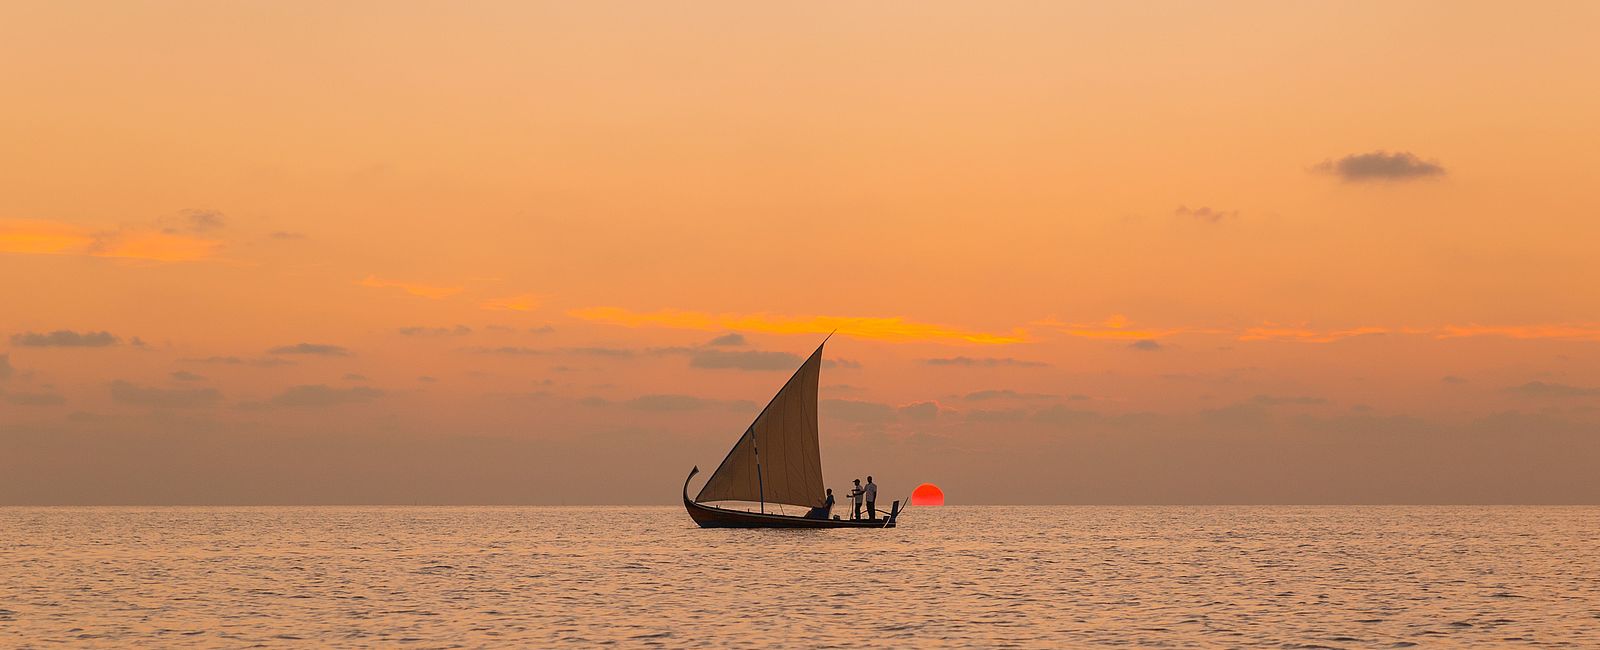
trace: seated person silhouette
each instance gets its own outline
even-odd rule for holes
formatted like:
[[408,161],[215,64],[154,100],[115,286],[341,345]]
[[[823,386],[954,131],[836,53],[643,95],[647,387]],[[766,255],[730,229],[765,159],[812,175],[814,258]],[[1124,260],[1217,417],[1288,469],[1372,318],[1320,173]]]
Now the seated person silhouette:
[[827,488],[825,504],[822,506],[812,508],[805,515],[806,518],[820,519],[828,519],[831,509],[835,502],[832,490]]

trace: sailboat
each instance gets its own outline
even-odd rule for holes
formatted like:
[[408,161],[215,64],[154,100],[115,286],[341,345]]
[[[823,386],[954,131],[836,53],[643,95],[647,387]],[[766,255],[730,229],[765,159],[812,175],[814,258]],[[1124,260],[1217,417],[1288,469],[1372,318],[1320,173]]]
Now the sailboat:
[[[806,360],[745,431],[693,499],[688,496],[689,483],[699,471],[698,465],[691,470],[683,486],[683,503],[689,515],[700,527],[767,528],[893,528],[901,510],[899,500],[893,503],[887,518],[857,520],[833,516],[829,518],[799,516],[783,512],[785,505],[808,509],[824,506],[826,498],[821,465],[818,431],[818,388],[824,341]],[[742,502],[759,505],[757,511],[708,504],[716,502]]]

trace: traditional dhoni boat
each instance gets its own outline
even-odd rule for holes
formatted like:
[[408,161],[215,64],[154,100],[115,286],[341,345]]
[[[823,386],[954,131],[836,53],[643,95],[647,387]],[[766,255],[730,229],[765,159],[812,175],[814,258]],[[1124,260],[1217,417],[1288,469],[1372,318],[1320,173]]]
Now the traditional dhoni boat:
[[[893,503],[887,518],[856,520],[842,517],[798,516],[781,512],[783,504],[805,509],[822,508],[826,500],[818,437],[818,388],[824,340],[748,427],[693,499],[688,496],[689,483],[699,471],[697,466],[691,470],[683,486],[683,503],[691,518],[702,527],[769,528],[893,528],[901,510],[899,500]],[[746,509],[708,503],[745,502]]]

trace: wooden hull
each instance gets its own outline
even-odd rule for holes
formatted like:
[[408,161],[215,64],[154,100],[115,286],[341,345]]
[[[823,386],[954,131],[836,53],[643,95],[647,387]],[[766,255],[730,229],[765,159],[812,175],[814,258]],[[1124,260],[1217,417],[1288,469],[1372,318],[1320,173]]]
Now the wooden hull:
[[687,495],[687,484],[698,471],[696,467],[689,475],[684,484],[683,501],[687,512],[697,525],[704,528],[789,528],[820,529],[843,528],[894,528],[897,513],[893,513],[887,518],[867,520],[833,519],[815,519],[793,516],[726,509],[694,502]]

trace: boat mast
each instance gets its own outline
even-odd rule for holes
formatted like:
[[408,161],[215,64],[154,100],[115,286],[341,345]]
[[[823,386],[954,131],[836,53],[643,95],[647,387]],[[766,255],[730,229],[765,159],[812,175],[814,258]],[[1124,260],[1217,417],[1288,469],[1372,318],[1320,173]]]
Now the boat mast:
[[754,429],[751,432],[752,449],[758,478],[758,497],[760,500],[761,511],[764,515],[764,481],[762,475],[761,465],[759,459],[759,450],[758,441]]

